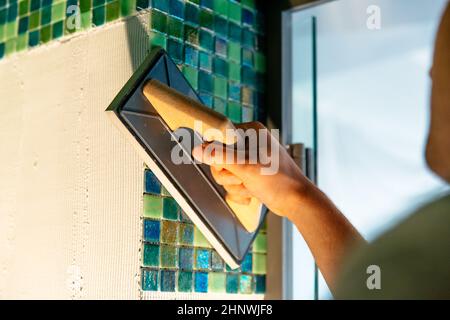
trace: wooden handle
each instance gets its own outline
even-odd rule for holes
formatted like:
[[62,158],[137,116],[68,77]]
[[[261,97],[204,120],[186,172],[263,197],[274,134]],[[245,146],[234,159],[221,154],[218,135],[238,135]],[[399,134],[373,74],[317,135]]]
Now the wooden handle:
[[153,79],[145,84],[142,92],[173,132],[182,127],[189,128],[198,132],[207,141],[218,141],[227,144],[232,144],[236,143],[237,139],[234,125],[228,118],[221,114],[184,95],[162,83],[157,80]]

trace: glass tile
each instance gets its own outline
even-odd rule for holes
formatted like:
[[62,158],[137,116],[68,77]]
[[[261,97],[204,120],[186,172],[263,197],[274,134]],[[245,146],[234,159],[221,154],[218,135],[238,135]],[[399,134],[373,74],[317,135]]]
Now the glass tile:
[[186,3],[185,8],[185,21],[192,24],[197,25],[199,22],[199,10],[198,6],[194,5],[190,3]]
[[209,54],[205,52],[201,51],[200,53],[199,51],[199,68],[203,70],[211,72],[212,70],[212,56]]
[[259,293],[265,293],[266,289],[266,276],[264,275],[256,275],[255,277],[254,275],[255,283],[255,293],[261,294]]
[[229,76],[230,80],[237,81],[235,82],[240,82],[241,78],[241,65],[236,63],[231,62],[230,61],[228,66],[229,68]]
[[208,288],[208,273],[202,272],[196,272],[195,275],[195,291],[198,292],[207,292]]
[[227,37],[228,33],[228,20],[224,18],[217,15],[215,16],[214,17],[214,31],[218,34],[224,37]]
[[185,5],[183,1],[179,0],[170,0],[169,13],[172,15],[177,17],[181,19],[184,19],[184,13]]
[[208,292],[218,293],[222,293],[226,291],[226,275],[225,273],[217,272],[211,272],[210,274],[209,272],[208,287]]
[[253,245],[253,252],[264,253],[267,251],[267,235],[265,234],[259,233],[256,237],[254,242]]
[[40,34],[40,40],[44,43],[46,43],[51,40],[51,25],[48,25],[41,27]]
[[253,254],[249,253],[244,257],[243,263],[242,261],[241,268],[242,272],[251,273],[252,271],[252,255]]
[[240,275],[239,290],[239,292],[244,294],[248,294],[252,293],[252,276],[248,275]]
[[253,256],[253,273],[258,274],[265,274],[266,272],[266,254],[254,253]]
[[226,292],[229,293],[237,293],[238,291],[239,280],[238,279],[238,274],[232,274],[228,273],[227,275],[226,273]]
[[230,1],[228,4],[228,16],[230,20],[239,24],[241,23],[242,16],[242,12],[241,7],[238,3],[232,2]]
[[205,30],[201,29],[200,28],[199,35],[199,43],[202,48],[208,51],[213,51],[214,49],[214,39],[213,34]]
[[202,9],[200,9],[199,16],[199,22],[200,26],[207,29],[212,30],[214,29],[214,17],[212,12],[208,10]]
[[214,0],[200,0],[200,5],[203,7],[211,9],[214,9]]
[[144,219],[144,240],[146,241],[155,242],[159,242],[160,236],[160,221],[152,220],[148,219]]
[[215,110],[220,113],[226,115],[226,102],[223,100],[219,98],[214,98],[214,106],[213,104],[214,110]]
[[211,269],[214,271],[223,271],[224,269],[224,262],[218,253],[214,250],[212,250],[211,261]]
[[208,93],[213,94],[213,79],[211,75],[211,74],[201,71],[199,71],[198,74],[198,88],[200,91],[204,91]]
[[241,100],[241,87],[237,84],[233,82],[230,82],[229,85],[229,99],[238,102]]
[[194,89],[197,89],[198,87],[198,73],[197,69],[190,67],[185,65],[184,67],[183,65],[183,73],[186,78],[190,84]]
[[177,63],[182,63],[184,58],[183,53],[183,44],[180,42],[173,39],[168,39],[167,42],[167,51],[171,58]]
[[225,99],[227,99],[227,79],[220,77],[215,77],[214,82],[214,92],[215,96]]
[[214,73],[228,78],[228,65],[227,61],[218,57],[215,57],[214,60]]
[[250,88],[246,86],[243,86],[242,89],[242,103],[248,105],[253,105],[254,103],[254,91]]
[[41,25],[45,25],[50,23],[51,21],[51,6],[48,6],[41,9]]
[[119,18],[120,14],[120,4],[118,0],[111,2],[106,5],[106,21],[108,22],[113,21]]
[[247,66],[252,67],[253,67],[253,51],[247,48],[243,48],[242,51],[242,63]]
[[194,227],[194,246],[199,247],[211,247],[211,246],[207,240],[197,227]]
[[174,292],[175,290],[175,271],[163,270],[160,271],[161,275],[161,291],[166,292]]
[[247,107],[243,106],[242,109],[242,122],[249,122],[254,121],[254,109],[250,107]]
[[100,6],[93,9],[93,21],[92,21],[95,26],[99,26],[104,24],[105,22],[105,8],[104,6]]
[[186,65],[187,64],[196,68],[198,66],[199,58],[199,53],[197,49],[191,46],[187,45],[185,47],[185,57],[184,61]]
[[[136,0],[136,8],[138,11],[149,8],[150,6],[150,0]],[[126,1],[128,0],[124,0]]]
[[174,198],[169,197],[165,197],[163,200],[163,217],[166,219],[174,220],[178,220],[179,210],[180,212],[179,207],[177,203]]
[[187,43],[194,45],[199,45],[199,31],[197,28],[189,26],[190,25],[185,25],[184,30],[185,28],[185,34],[184,38]]
[[144,269],[142,272],[142,290],[147,291],[157,291],[158,289],[158,274],[159,272],[155,270],[150,270]]
[[145,243],[144,245],[143,254],[143,265],[146,266],[158,267],[160,264],[159,253],[160,249],[159,245]]
[[193,248],[189,248],[181,247],[179,250],[179,268],[183,270],[193,270],[194,262],[194,252]]
[[240,123],[242,120],[242,112],[241,105],[234,102],[229,102],[227,108],[227,116],[234,122]]
[[168,0],[152,0],[151,3],[153,8],[154,8],[158,9],[167,13],[169,12],[169,4],[170,4]]
[[[167,15],[161,12],[156,10],[152,10],[151,13],[151,28],[155,30],[157,30],[164,33],[166,32],[167,20]],[[163,0],[165,1],[167,0]]]
[[149,170],[145,170],[145,183],[144,188],[145,186],[144,192],[148,193],[159,194],[161,193],[161,184],[152,171]]
[[246,25],[252,26],[254,23],[254,13],[250,10],[243,8],[242,11],[242,22],[245,26]]
[[178,19],[173,17],[168,17],[168,34],[173,37],[181,39],[183,39],[184,33],[184,25],[181,20]]
[[215,49],[215,53],[223,57],[227,57],[227,40],[217,37],[216,36]]
[[161,242],[164,243],[171,244],[175,244],[177,243],[178,223],[174,221],[165,220],[161,221],[162,226],[161,229]]
[[161,267],[166,268],[176,268],[178,265],[178,251],[177,247],[165,245],[161,245],[160,247]]
[[134,13],[136,8],[137,3],[136,0],[120,0],[120,12],[122,17],[125,17],[130,15]]
[[193,225],[184,223],[179,225],[179,243],[182,245],[191,245],[193,244],[194,234],[194,229]]
[[207,249],[196,249],[195,252],[195,265],[196,269],[209,269],[210,267],[210,265],[211,251]]
[[178,291],[183,292],[191,292],[192,290],[192,286],[193,274],[192,272],[188,272],[182,271],[178,273]]
[[144,194],[143,197],[143,216],[147,218],[161,219],[162,215],[163,206],[162,202],[162,198],[158,196],[148,194]]
[[227,16],[228,14],[228,1],[226,0],[214,0],[214,10],[216,14],[221,14],[219,15]]

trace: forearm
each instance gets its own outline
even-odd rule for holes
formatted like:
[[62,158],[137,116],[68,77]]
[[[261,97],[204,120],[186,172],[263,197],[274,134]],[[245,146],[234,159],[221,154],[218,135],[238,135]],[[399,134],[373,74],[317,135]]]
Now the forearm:
[[334,291],[337,278],[344,259],[354,247],[366,242],[359,233],[323,192],[311,184],[302,190],[295,193],[291,202],[292,206],[286,215],[296,226],[308,245],[312,253],[319,268],[332,292]]

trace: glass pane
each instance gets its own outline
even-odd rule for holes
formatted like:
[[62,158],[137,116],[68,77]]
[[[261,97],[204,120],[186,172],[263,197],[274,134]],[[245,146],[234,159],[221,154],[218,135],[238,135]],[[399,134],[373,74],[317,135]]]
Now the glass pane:
[[[424,148],[428,125],[430,82],[429,76],[435,32],[446,0],[427,1],[423,0],[340,0],[293,13],[292,30],[309,29],[303,24],[306,18],[315,16],[317,20],[317,46],[318,184],[330,197],[367,239],[372,239],[444,190],[445,186],[427,169],[424,158]],[[305,65],[304,57],[311,54],[311,50],[303,47],[303,33],[293,31],[293,70],[300,74],[294,75],[293,90],[293,135],[299,142],[309,138],[310,126],[303,123],[308,116],[302,115],[311,103],[309,82],[304,78],[310,67]],[[322,298],[329,296],[323,282],[319,291]],[[374,17],[378,12],[380,20]]]

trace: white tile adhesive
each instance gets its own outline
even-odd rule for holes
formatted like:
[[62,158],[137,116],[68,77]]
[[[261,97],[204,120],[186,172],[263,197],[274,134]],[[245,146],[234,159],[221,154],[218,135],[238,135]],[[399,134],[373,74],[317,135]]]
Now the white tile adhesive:
[[[139,20],[149,21],[148,13],[113,23],[4,59],[0,63],[0,144],[1,148],[0,167],[0,298],[79,299],[199,298],[212,297],[207,294],[194,294],[184,295],[140,292],[140,253],[143,182],[143,164],[132,146],[112,123],[104,111],[144,57],[148,46],[148,35]],[[213,298],[262,298],[262,295],[245,296],[221,294]],[[130,55],[130,43],[133,48]]]

